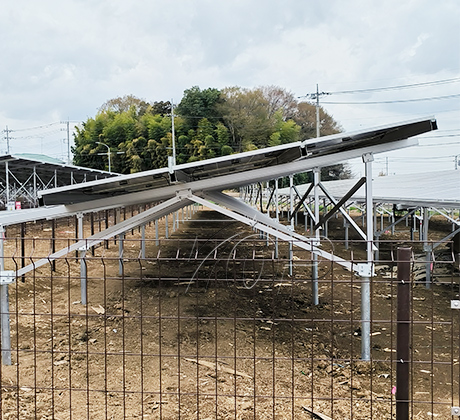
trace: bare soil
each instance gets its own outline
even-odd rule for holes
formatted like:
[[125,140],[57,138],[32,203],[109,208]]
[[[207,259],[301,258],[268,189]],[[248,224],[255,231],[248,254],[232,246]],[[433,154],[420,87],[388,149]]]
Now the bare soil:
[[[154,223],[147,227],[146,259],[140,258],[141,234],[137,228],[126,237],[120,268],[119,245],[112,240],[87,255],[85,262],[88,275],[88,305],[81,305],[80,260],[72,253],[56,262],[56,272],[50,262],[9,287],[13,365],[0,367],[2,418],[7,419],[269,419],[324,419],[395,419],[395,369],[397,287],[394,237],[382,243],[382,259],[372,280],[372,361],[361,361],[360,278],[326,261],[319,261],[319,305],[312,305],[311,262],[308,252],[295,251],[292,273],[289,264],[289,247],[211,211],[202,210],[174,231],[172,215],[167,221],[171,238],[166,241],[164,220],[159,223],[160,244],[156,244]],[[412,286],[411,416],[418,419],[450,419],[450,406],[459,398],[458,347],[459,316],[450,309],[450,299],[458,299],[458,273],[446,246],[438,251],[432,288],[415,281]],[[49,223],[27,225],[26,265],[50,254],[51,245]],[[330,239],[323,247],[356,263],[365,258],[364,245],[356,240],[345,250],[341,220],[332,219],[328,226]],[[22,265],[20,231],[14,226],[7,231],[5,269],[16,269]],[[56,250],[68,245],[76,235],[72,221],[61,221],[56,228]],[[450,227],[441,223],[432,231],[433,240],[443,237]],[[395,238],[408,244],[407,230],[398,232]],[[421,244],[414,243],[416,254],[423,255]],[[100,218],[95,220],[96,231],[101,225]],[[90,234],[87,220],[86,237]]]

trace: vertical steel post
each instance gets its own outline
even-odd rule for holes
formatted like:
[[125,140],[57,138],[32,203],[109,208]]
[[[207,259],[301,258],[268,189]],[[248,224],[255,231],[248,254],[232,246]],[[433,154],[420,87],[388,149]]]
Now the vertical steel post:
[[[80,275],[81,297],[81,303],[86,306],[87,302],[87,277],[86,254],[86,249],[87,248],[83,247],[77,252],[80,259]],[[77,224],[78,240],[84,239],[83,214],[78,212],[77,217]]]
[[155,236],[156,241],[155,243],[157,247],[159,244],[159,223],[158,219],[155,219]]
[[373,236],[374,232],[373,225],[373,202],[372,179],[372,169],[373,155],[371,153],[363,155],[363,161],[365,165],[366,187],[366,222],[367,268],[367,273],[362,276],[361,287],[361,316],[362,320],[361,324],[361,358],[365,361],[369,361],[371,357],[370,328],[371,314],[370,293],[370,280],[373,274]]
[[350,226],[346,219],[344,219],[345,237],[345,249],[348,250],[349,248],[349,226]]
[[[25,267],[25,243],[26,229],[26,225],[25,223],[21,223],[21,268]],[[26,276],[22,276],[22,281],[24,281],[25,277]]]
[[82,305],[86,305],[87,303],[87,276],[86,255],[86,250],[83,246],[79,251],[80,263],[80,274],[81,296],[81,301]]
[[[11,345],[10,324],[9,303],[8,284],[0,284],[0,319],[1,335],[2,363],[5,365],[12,365],[11,354]],[[4,235],[5,231],[3,225],[0,225],[0,271],[4,271],[5,267],[4,260]]]
[[125,235],[126,234],[122,233],[118,235],[119,241],[119,275],[122,276],[123,274],[123,259],[124,245],[124,241]]
[[[109,210],[105,210],[105,229],[108,229],[109,225]],[[107,239],[105,242],[105,249],[109,249],[109,242]]]
[[[279,208],[279,192],[278,188],[279,184],[279,180],[278,177],[275,181],[275,217],[277,222],[279,222],[279,217],[280,213]],[[275,241],[275,258],[278,258],[279,252],[278,239],[276,236]]]
[[10,200],[10,194],[9,175],[9,164],[7,160],[5,163],[5,169],[6,187],[6,204],[8,204]]
[[[51,252],[53,255],[56,251],[55,241],[56,239],[56,219],[52,218],[54,219],[51,219],[51,232],[52,236],[51,243]],[[52,268],[52,271],[55,272],[56,270],[56,260],[53,260],[51,264]]]
[[[294,207],[294,202],[293,204],[294,199],[293,194],[294,196],[293,174],[289,175],[290,189],[290,208],[289,212],[290,222],[290,228],[293,233],[294,231],[294,224],[295,222],[293,216],[292,218]],[[293,274],[293,241],[292,237],[289,243],[289,275],[292,276]]]
[[[95,231],[94,226],[94,214],[92,211],[90,214],[90,232],[91,236],[94,235]],[[91,250],[91,255],[94,256],[95,254],[95,247],[92,247]]]
[[37,176],[36,167],[34,164],[33,171],[33,181],[34,199],[34,207],[37,207],[38,205],[37,188]]
[[145,232],[146,228],[145,225],[142,225],[141,230],[141,258],[144,259],[145,259],[146,252],[145,251]]
[[399,248],[397,256],[398,281],[397,294],[397,344],[396,355],[397,359],[396,374],[396,420],[409,420],[409,399],[410,377],[410,312],[411,304],[410,293],[411,289],[410,280],[410,268],[411,248]]
[[[315,216],[314,224],[312,226],[319,222],[320,218],[320,203],[319,194],[320,172],[320,168],[316,167],[313,171],[314,179],[314,218]],[[312,259],[312,301],[314,305],[319,305],[318,280],[318,256],[313,252]],[[319,228],[315,230],[315,235],[316,241],[315,246],[319,245],[320,234]]]
[[423,209],[423,233],[424,249],[426,253],[425,260],[426,281],[425,285],[428,290],[431,286],[431,247],[428,241],[429,221],[429,210],[426,206]]

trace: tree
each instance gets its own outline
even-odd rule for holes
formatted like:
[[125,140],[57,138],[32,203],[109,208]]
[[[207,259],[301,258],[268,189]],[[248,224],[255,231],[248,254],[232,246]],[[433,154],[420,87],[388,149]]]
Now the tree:
[[[313,138],[316,137],[316,106],[308,102],[299,102],[291,118],[301,127],[300,136],[303,139]],[[327,113],[321,106],[320,109],[320,132],[321,136],[329,135],[339,133],[343,130],[339,123],[334,120],[332,116]]]
[[238,87],[231,87],[223,90],[224,100],[219,109],[222,114],[224,122],[227,126],[231,134],[231,146],[237,151],[242,151],[251,150],[255,148],[265,147],[268,143],[269,138],[273,131],[272,122],[269,117],[269,103],[264,97],[260,89],[251,90]]
[[146,112],[150,105],[149,103],[133,95],[124,95],[124,96],[111,99],[107,101],[99,108],[99,112],[110,111],[117,113],[127,112],[130,108],[134,107],[134,108],[139,115],[142,115]]
[[210,119],[216,122],[221,118],[218,109],[218,105],[222,100],[221,93],[218,89],[212,88],[202,90],[197,86],[193,86],[193,87],[184,91],[184,95],[181,101],[175,111],[183,118],[188,129],[196,129],[199,121],[204,118]]
[[[308,102],[297,102],[293,94],[278,86],[269,86],[253,88],[229,87],[222,90],[211,88],[201,90],[197,85],[184,91],[184,96],[175,110],[176,163],[183,163],[227,155],[238,152],[285,144],[316,136],[316,107]],[[149,103],[131,94],[105,101],[94,118],[89,118],[75,134],[74,164],[100,169],[108,169],[105,144],[111,149],[112,170],[121,173],[128,173],[166,166],[168,157],[172,152],[172,131],[171,104],[168,100]],[[320,113],[322,135],[337,133],[342,129],[322,107]],[[339,178],[349,174],[343,164],[323,169],[323,179]],[[309,175],[296,175],[296,181],[307,180]]]

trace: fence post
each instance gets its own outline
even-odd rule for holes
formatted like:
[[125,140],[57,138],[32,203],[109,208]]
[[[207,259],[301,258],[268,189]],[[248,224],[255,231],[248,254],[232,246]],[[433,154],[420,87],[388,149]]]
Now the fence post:
[[409,396],[410,374],[410,317],[411,297],[410,266],[411,248],[398,248],[397,259],[398,279],[397,296],[397,330],[396,355],[397,359],[396,374],[396,420],[409,420]]
[[[1,349],[2,363],[5,365],[12,365],[11,354],[11,347],[10,324],[9,301],[8,282],[3,283],[3,278],[0,287],[0,314],[1,336]],[[0,271],[4,274],[5,263],[4,260],[4,247],[5,233],[4,226],[0,224]]]

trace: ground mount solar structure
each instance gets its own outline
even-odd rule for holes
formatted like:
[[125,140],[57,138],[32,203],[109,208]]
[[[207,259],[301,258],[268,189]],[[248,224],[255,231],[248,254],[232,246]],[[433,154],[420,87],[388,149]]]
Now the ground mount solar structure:
[[[361,289],[362,299],[362,358],[368,361],[370,352],[369,329],[370,324],[369,289],[370,278],[373,274],[373,218],[369,211],[366,216],[367,261],[357,264],[353,264],[322,250],[318,235],[308,238],[296,233],[288,226],[282,224],[222,191],[313,170],[317,179],[320,168],[361,156],[365,167],[366,201],[368,208],[372,208],[372,161],[375,154],[417,145],[415,136],[437,129],[435,118],[424,118],[416,120],[355,132],[339,134],[191,163],[178,165],[171,162],[169,167],[127,175],[50,189],[39,192],[41,208],[8,213],[0,216],[0,227],[33,220],[50,219],[145,203],[158,203],[153,207],[107,229],[75,243],[48,256],[42,260],[13,272],[7,272],[1,267],[0,303],[7,308],[8,294],[8,284],[30,271],[70,252],[78,251],[83,257],[87,250],[103,241],[160,218],[193,203],[198,203],[281,240],[290,241],[302,249],[354,271],[364,279]],[[2,310],[2,348],[8,349],[9,321],[6,315],[8,311]],[[313,291],[317,290],[317,279],[313,276]],[[82,302],[86,301],[82,294]],[[318,222],[319,215],[315,215]]]
[[9,203],[20,203],[22,208],[33,208],[38,206],[38,193],[43,190],[111,177],[118,174],[70,165],[65,164],[61,161],[41,154],[17,154],[0,156],[0,206],[6,209]]

